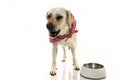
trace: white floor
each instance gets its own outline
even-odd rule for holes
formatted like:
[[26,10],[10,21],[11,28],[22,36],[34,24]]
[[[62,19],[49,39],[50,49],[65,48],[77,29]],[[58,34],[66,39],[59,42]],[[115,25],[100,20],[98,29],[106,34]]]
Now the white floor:
[[[70,51],[67,51],[67,59],[65,63],[61,62],[62,57],[62,53],[61,49],[59,50],[57,58],[57,75],[55,76],[50,76],[51,60],[51,55],[50,51],[51,51],[49,48],[44,50],[45,49],[41,50],[39,48],[39,51],[35,52],[25,47],[24,47],[26,50],[26,52],[18,51],[15,52],[17,53],[4,53],[0,59],[1,59],[0,63],[0,80],[42,80],[40,79],[45,80],[87,80],[87,79],[80,77],[80,71],[74,71],[73,69]],[[92,61],[100,63],[104,65],[106,69],[106,73],[107,77],[106,80],[119,80],[118,77],[119,67],[116,66],[118,65],[114,62],[115,60],[114,55],[112,58],[114,59],[109,59],[110,56],[106,56],[105,59],[102,55],[102,58],[95,59],[92,57],[93,58],[88,58],[89,56],[89,55],[85,57],[81,57],[84,55],[82,53],[78,53],[80,54],[76,57],[78,58],[79,56],[78,63],[80,67],[85,63],[92,62]],[[94,55],[95,58],[97,54],[96,52],[96,55]],[[90,60],[86,60],[88,59],[92,59]],[[37,50],[36,48],[35,50]]]

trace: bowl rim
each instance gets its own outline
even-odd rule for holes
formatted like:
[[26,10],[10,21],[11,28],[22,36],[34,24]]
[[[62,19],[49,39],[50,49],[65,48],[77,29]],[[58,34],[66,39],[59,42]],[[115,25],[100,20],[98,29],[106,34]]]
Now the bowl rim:
[[[105,67],[101,64],[97,63],[87,63],[83,65],[85,68],[94,69],[101,69]],[[96,65],[96,66],[95,67],[95,65]]]

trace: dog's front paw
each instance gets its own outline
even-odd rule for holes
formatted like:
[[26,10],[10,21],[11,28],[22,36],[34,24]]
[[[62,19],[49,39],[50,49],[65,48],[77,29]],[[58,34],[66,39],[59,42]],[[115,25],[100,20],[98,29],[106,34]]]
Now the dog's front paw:
[[56,75],[56,70],[51,70],[50,73],[51,77],[52,76]]
[[63,59],[62,58],[62,62],[65,62],[67,60]]
[[74,69],[76,70],[80,70],[79,66],[75,66]]

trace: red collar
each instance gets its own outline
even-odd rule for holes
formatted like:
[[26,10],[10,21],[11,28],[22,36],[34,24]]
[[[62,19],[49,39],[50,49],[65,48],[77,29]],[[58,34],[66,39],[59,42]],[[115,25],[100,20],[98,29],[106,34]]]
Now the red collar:
[[79,30],[75,30],[76,26],[76,21],[75,19],[72,25],[71,29],[69,29],[69,33],[65,35],[55,37],[55,38],[49,36],[49,40],[51,43],[55,43],[66,38],[66,40],[64,41],[66,41],[70,38],[72,37],[73,33],[77,33],[78,31]]

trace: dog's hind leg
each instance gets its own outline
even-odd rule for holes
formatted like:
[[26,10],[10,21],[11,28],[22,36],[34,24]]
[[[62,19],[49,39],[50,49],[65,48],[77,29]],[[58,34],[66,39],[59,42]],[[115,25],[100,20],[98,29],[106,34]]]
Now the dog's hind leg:
[[80,70],[80,69],[77,63],[76,58],[76,53],[74,45],[72,48],[71,46],[71,50],[73,58],[73,65],[75,70]]
[[66,53],[65,46],[62,46],[63,50],[63,55],[62,62],[65,62],[66,60]]

